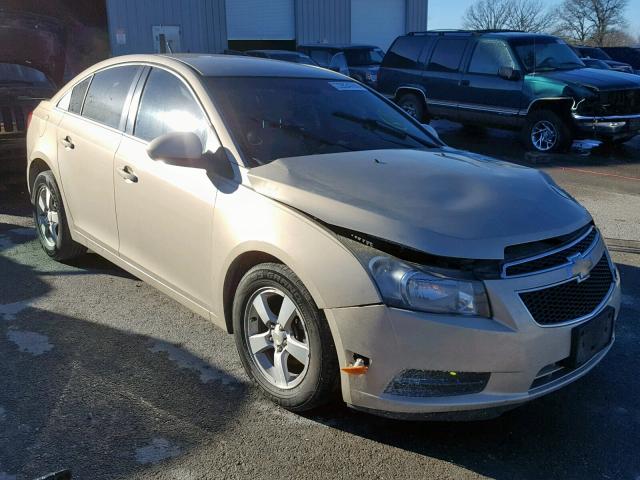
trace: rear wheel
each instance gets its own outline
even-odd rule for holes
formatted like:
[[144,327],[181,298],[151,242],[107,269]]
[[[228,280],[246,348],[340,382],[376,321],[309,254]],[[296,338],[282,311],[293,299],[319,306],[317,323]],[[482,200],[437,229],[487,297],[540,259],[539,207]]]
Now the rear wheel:
[[567,150],[571,146],[572,138],[571,131],[564,119],[552,110],[539,110],[529,114],[523,133],[523,139],[526,147],[530,150],[546,153],[558,152]]
[[44,171],[37,176],[32,187],[32,195],[33,215],[36,226],[38,237],[42,247],[47,254],[54,259],[60,261],[68,260],[86,253],[86,248],[72,239],[69,230],[61,195],[54,177],[52,171]]
[[423,123],[428,123],[429,120],[426,115],[426,110],[424,102],[417,94],[413,93],[404,93],[398,98],[397,103],[402,109],[414,118],[419,121]]
[[331,335],[325,318],[302,283],[292,271],[284,265],[273,263],[265,263],[252,268],[241,280],[235,294],[233,310],[233,324],[237,349],[247,374],[258,384],[265,395],[280,406],[295,411],[306,411],[319,406],[331,400],[337,388],[339,377],[337,357]]

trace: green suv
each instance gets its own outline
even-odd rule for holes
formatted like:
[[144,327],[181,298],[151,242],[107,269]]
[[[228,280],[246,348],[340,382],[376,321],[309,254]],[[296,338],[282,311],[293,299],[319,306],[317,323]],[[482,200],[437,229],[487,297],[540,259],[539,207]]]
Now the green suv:
[[529,149],[545,152],[566,150],[576,138],[595,138],[614,143],[625,142],[640,132],[640,76],[613,71],[587,68],[568,44],[555,36],[507,31],[429,31],[411,33],[397,38],[385,56],[378,74],[377,90],[394,100],[410,114],[424,122],[432,118],[445,118],[456,122],[520,130],[525,144]]

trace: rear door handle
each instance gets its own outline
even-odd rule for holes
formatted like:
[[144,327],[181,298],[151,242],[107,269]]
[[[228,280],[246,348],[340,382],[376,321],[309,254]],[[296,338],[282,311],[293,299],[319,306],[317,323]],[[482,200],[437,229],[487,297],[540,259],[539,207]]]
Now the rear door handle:
[[138,182],[138,178],[134,173],[130,166],[125,166],[122,168],[117,169],[117,171],[118,175],[122,177],[124,180],[132,183],[136,183]]
[[464,79],[460,81],[460,85],[463,86],[468,86],[470,85],[470,81],[468,79]]
[[61,142],[65,149],[74,149],[75,146],[70,137],[68,135],[62,139],[61,138]]

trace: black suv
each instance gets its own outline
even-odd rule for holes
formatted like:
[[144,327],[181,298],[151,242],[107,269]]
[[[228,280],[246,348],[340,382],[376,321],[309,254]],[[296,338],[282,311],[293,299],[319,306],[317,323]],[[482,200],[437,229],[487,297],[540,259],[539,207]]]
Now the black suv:
[[521,130],[524,143],[530,149],[547,152],[567,149],[575,138],[599,138],[613,142],[627,141],[640,131],[640,77],[609,70],[587,68],[568,44],[555,36],[506,31],[431,31],[411,33],[397,38],[385,56],[378,74],[378,90],[423,122],[431,118],[445,118],[465,124],[474,124]]

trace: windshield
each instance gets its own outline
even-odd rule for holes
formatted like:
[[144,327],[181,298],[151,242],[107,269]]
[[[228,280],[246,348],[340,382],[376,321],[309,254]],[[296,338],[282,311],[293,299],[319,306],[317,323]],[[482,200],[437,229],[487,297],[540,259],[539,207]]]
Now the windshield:
[[0,63],[0,84],[6,85],[9,84],[36,86],[42,86],[51,87],[52,85],[45,75],[38,70],[27,66],[17,64],[5,63]]
[[612,60],[605,52],[598,48],[585,47],[581,47],[579,50],[582,56],[594,59],[603,60]]
[[560,39],[549,37],[545,37],[539,38],[535,37],[533,38],[520,39],[511,42],[526,71],[529,72],[537,72],[568,69],[583,68],[585,65],[579,58],[572,48]]
[[366,48],[356,49],[352,48],[344,50],[348,65],[351,66],[380,65],[384,57],[384,53],[381,49],[373,47],[374,48]]
[[209,77],[207,81],[211,96],[236,140],[243,154],[253,166],[263,165],[279,158],[354,151],[407,148],[411,149],[436,147],[440,144],[398,110],[359,84],[351,81],[337,81],[321,79],[253,77]]
[[286,61],[296,63],[311,65],[317,65],[313,60],[308,57],[303,55],[299,55],[295,53],[275,53],[270,55],[270,58],[278,60]]

